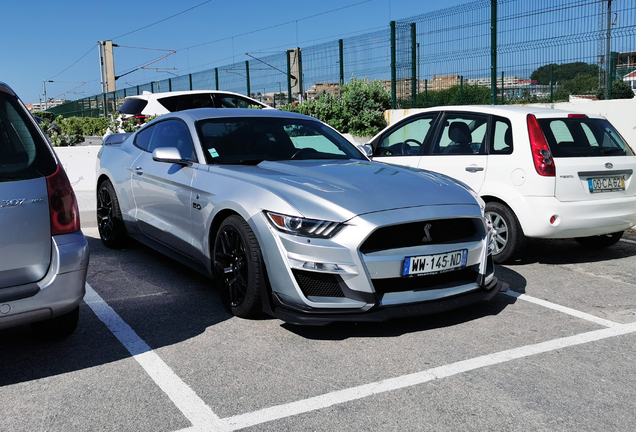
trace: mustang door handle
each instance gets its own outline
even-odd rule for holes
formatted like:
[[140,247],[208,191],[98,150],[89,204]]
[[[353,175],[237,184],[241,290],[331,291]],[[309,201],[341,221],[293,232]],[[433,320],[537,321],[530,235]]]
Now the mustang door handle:
[[484,171],[484,169],[483,167],[479,167],[475,165],[472,165],[465,168],[465,170],[469,172],[473,173],[481,171]]
[[136,166],[134,169],[134,170],[136,174],[141,174],[139,175],[143,174],[143,168],[139,166]]

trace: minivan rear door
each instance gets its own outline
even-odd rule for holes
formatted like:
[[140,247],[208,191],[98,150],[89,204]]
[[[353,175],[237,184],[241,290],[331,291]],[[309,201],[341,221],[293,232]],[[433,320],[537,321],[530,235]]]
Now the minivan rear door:
[[556,170],[556,178],[555,197],[561,202],[592,200],[601,200],[624,197],[636,196],[636,182],[633,177],[636,172],[636,158],[629,147],[609,122],[600,116],[589,116],[581,114],[571,114],[567,117],[538,119],[552,153]]
[[14,95],[0,87],[0,289],[38,281],[46,275],[50,262],[52,242],[51,236],[46,175],[52,174],[57,167],[57,163],[38,127]]

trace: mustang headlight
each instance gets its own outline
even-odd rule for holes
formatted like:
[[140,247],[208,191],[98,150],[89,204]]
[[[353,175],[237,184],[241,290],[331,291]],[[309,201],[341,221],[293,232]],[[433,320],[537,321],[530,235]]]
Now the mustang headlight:
[[330,238],[334,236],[345,226],[343,223],[328,221],[308,219],[274,213],[266,211],[265,214],[272,225],[280,231],[294,235],[316,238]]

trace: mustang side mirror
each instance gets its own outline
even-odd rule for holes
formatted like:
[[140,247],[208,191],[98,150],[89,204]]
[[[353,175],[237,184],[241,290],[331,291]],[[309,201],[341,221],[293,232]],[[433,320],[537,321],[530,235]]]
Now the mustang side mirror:
[[370,158],[373,154],[373,150],[371,146],[367,145],[357,145],[358,150],[365,155]]
[[152,156],[153,160],[158,162],[173,163],[178,164],[184,166],[191,166],[193,162],[186,160],[182,159],[181,155],[179,151],[176,147],[164,147],[160,148],[157,148],[153,151]]

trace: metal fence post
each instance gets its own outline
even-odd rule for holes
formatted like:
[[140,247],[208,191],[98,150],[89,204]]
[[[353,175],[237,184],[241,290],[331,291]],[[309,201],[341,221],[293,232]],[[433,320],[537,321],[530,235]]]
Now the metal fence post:
[[554,64],[551,64],[550,67],[550,103],[553,103],[553,87],[554,89],[553,76]]
[[297,51],[298,71],[299,76],[298,79],[298,88],[300,97],[298,98],[304,102],[304,93],[303,88],[304,90],[303,80],[302,59],[302,52],[300,48],[299,47]]
[[137,84],[136,89],[137,95],[141,94],[140,93],[140,86],[138,85]]
[[497,0],[491,0],[491,104],[496,106],[496,96],[497,88],[496,90],[497,72]]
[[391,108],[396,110],[396,45],[396,22],[391,20],[390,25],[390,34],[391,42],[390,40],[391,58],[391,65],[390,63],[391,71]]
[[172,92],[172,78],[169,78],[169,91]]
[[216,90],[219,90],[219,77],[218,68],[215,68],[215,86]]
[[462,105],[464,104],[463,95],[463,76],[460,76],[460,105]]
[[246,75],[247,92],[247,96],[251,96],[250,91],[250,84],[249,65],[249,61],[245,61]]
[[291,75],[291,65],[290,52],[286,50],[287,64],[287,71],[288,97],[288,103],[290,103],[291,104],[293,100],[292,97]]
[[504,71],[502,71],[501,76],[501,105],[504,105]]
[[417,90],[419,84],[417,74],[417,51],[416,28],[416,24],[411,22],[411,80],[412,108],[416,108]]
[[344,64],[343,43],[343,39],[339,39],[339,56],[340,76],[340,86],[344,86]]
[[192,90],[193,90],[193,83],[192,74],[189,74],[189,89]]
[[428,79],[425,79],[425,96],[424,107],[427,108],[428,106]]

